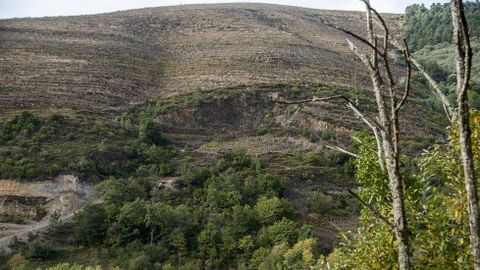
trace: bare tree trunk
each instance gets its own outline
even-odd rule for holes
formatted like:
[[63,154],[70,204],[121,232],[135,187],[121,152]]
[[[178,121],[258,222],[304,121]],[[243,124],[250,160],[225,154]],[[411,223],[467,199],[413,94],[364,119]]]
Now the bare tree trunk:
[[471,141],[471,131],[469,123],[469,109],[465,102],[463,106],[459,107],[458,114],[458,125],[460,136],[460,140],[462,160],[467,197],[468,212],[469,216],[470,240],[470,246],[474,263],[474,270],[480,270],[480,239],[479,222],[478,197],[477,188],[478,184],[475,175],[475,170],[473,160],[473,155]]
[[[402,181],[399,165],[399,136],[398,132],[399,128],[397,103],[395,93],[395,83],[390,69],[388,56],[389,32],[387,26],[383,23],[384,31],[384,45],[382,57],[388,78],[389,85],[385,87],[389,90],[390,102],[386,102],[382,92],[383,87],[383,82],[377,60],[378,53],[373,51],[372,63],[368,65],[373,85],[377,105],[380,124],[382,128],[381,132],[383,143],[383,149],[389,181],[389,187],[392,198],[392,208],[394,219],[394,230],[397,242],[398,252],[398,261],[400,270],[406,270],[410,269],[410,252],[408,238],[407,222],[404,204],[404,200],[403,179]],[[376,47],[377,43],[374,37],[373,21],[371,16],[372,10],[369,0],[365,0],[366,7],[367,33],[369,42]],[[384,23],[382,18],[377,14],[378,18]],[[386,107],[390,107],[388,114]],[[365,60],[364,64],[369,64]]]
[[478,185],[475,175],[471,137],[471,130],[469,120],[470,116],[468,102],[468,91],[471,72],[472,60],[472,52],[467,23],[464,12],[463,1],[459,0],[451,0],[451,11],[452,15],[454,43],[456,51],[457,87],[456,91],[457,97],[457,110],[456,119],[458,126],[460,138],[461,153],[467,197],[467,201],[469,217],[470,237],[470,244],[474,265],[474,269],[480,270],[480,241],[478,199],[477,187]]
[[384,140],[384,145],[386,161],[386,165],[389,178],[389,186],[392,199],[392,207],[394,218],[396,241],[397,239],[398,253],[399,269],[404,270],[410,269],[410,254],[408,236],[407,223],[404,204],[403,182],[401,176],[399,168],[398,159],[395,155],[393,146],[388,139]]

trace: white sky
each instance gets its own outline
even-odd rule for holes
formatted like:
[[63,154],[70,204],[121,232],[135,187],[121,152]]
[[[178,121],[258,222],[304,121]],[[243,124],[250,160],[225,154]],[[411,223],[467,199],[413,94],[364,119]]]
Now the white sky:
[[[74,15],[91,14],[138,8],[186,4],[213,3],[242,2],[258,2],[306,7],[322,9],[363,10],[363,4],[358,0],[259,0],[253,1],[243,0],[0,0],[0,18],[29,17],[57,16],[64,15]],[[371,0],[373,6],[378,10],[382,12],[402,13],[406,6],[415,3],[423,3],[428,6],[435,2],[448,2],[448,0]]]

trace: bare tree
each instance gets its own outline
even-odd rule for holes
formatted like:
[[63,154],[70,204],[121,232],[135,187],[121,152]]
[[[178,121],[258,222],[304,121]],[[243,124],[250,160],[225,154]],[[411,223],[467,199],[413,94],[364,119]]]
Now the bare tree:
[[[395,233],[398,250],[398,257],[399,269],[406,270],[411,268],[409,243],[404,201],[404,188],[399,163],[400,152],[399,145],[399,111],[405,103],[410,93],[410,80],[411,74],[410,53],[406,44],[403,50],[406,63],[406,82],[402,94],[398,83],[392,71],[392,65],[389,53],[390,35],[388,26],[380,14],[371,7],[368,0],[360,0],[366,4],[367,39],[350,31],[328,23],[324,23],[354,38],[355,41],[360,43],[368,49],[362,49],[349,39],[347,41],[351,49],[366,67],[370,76],[377,109],[376,117],[370,117],[364,113],[345,96],[319,97],[300,101],[288,102],[282,102],[289,104],[297,104],[311,102],[326,101],[334,99],[342,99],[351,110],[370,127],[377,141],[379,163],[381,168],[387,172],[389,185],[389,189],[392,201],[393,222],[382,216],[372,206],[366,207],[391,227]],[[378,46],[377,35],[375,34],[374,19],[378,20],[382,34],[382,46]]]

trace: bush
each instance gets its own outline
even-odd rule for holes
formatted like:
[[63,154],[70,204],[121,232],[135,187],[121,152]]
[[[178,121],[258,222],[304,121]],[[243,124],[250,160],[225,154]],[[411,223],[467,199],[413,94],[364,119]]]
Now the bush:
[[144,187],[138,182],[133,179],[126,180],[122,179],[109,178],[96,186],[96,190],[99,197],[103,199],[104,203],[108,205],[120,206],[124,203],[133,201],[138,198],[146,198],[147,194]]
[[266,195],[270,197],[276,196],[280,196],[284,189],[285,183],[281,178],[267,174],[261,174],[255,177],[250,177],[245,180],[244,185],[246,192],[254,199],[258,198],[259,196]]
[[104,207],[100,204],[91,204],[86,206],[83,210],[74,216],[74,232],[77,239],[81,244],[86,245],[91,245],[97,243],[101,243],[105,237],[108,227],[107,215]]
[[46,242],[39,239],[36,239],[28,245],[26,249],[23,251],[23,255],[27,258],[32,259],[39,259],[44,260],[51,259],[55,257],[56,257],[56,251],[50,246]]
[[162,137],[162,129],[161,125],[151,120],[147,120],[147,121],[142,122],[139,127],[139,139],[144,142],[150,144],[160,145],[164,145],[168,142]]
[[55,164],[52,164],[48,166],[47,170],[47,174],[50,176],[54,177],[58,175],[60,171],[60,169],[59,165]]
[[268,225],[272,224],[277,221],[285,217],[291,217],[294,211],[292,206],[287,200],[276,197],[269,198],[265,197],[261,197],[257,202],[254,208],[256,215],[257,219],[261,224]]
[[317,153],[313,152],[308,152],[303,155],[303,161],[308,164],[312,165],[316,165],[318,162],[318,157]]
[[33,209],[34,209],[34,220],[39,221],[43,219],[48,213],[44,206],[39,205],[35,205]]
[[29,112],[25,111],[16,116],[5,124],[4,131],[5,135],[10,135],[25,136],[29,135],[40,127],[41,123],[39,119]]
[[202,185],[206,180],[212,176],[212,172],[207,168],[203,167],[198,167],[192,166],[187,163],[185,163],[181,168],[181,176],[182,182],[186,185],[191,185],[195,186]]
[[258,241],[261,246],[265,246],[275,244],[283,243],[287,243],[290,245],[296,242],[298,235],[297,230],[293,221],[284,218],[280,221],[278,221],[268,227],[261,229],[258,236]]
[[333,210],[334,204],[332,197],[321,192],[317,192],[310,201],[310,210],[317,214],[327,214],[331,212]]

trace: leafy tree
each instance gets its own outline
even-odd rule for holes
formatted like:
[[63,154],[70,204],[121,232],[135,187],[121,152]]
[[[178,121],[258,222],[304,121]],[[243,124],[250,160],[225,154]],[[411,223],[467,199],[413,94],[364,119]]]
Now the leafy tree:
[[81,212],[77,213],[74,217],[74,230],[77,240],[81,243],[85,245],[91,245],[101,242],[105,238],[108,227],[109,226],[107,214],[105,208],[100,204],[90,204],[85,207]]
[[96,186],[97,193],[102,199],[106,205],[120,206],[124,203],[133,201],[138,198],[142,199],[146,198],[147,194],[144,187],[137,181],[133,179],[126,180],[122,179],[109,178]]
[[120,209],[117,219],[116,223],[117,227],[117,233],[112,237],[115,237],[117,243],[123,243],[132,241],[136,239],[144,240],[148,239],[148,235],[147,228],[145,222],[146,210],[145,201],[137,198],[135,201],[125,203]]
[[254,210],[256,214],[258,221],[262,224],[266,225],[270,225],[283,218],[284,217],[290,217],[293,213],[293,208],[290,203],[286,200],[275,197],[269,198],[265,197],[261,197],[255,205]]
[[281,219],[283,220],[278,221],[271,225],[267,227],[262,228],[259,232],[258,237],[258,241],[261,246],[266,246],[274,244],[283,243],[291,244],[295,243],[298,237],[298,232],[296,226],[294,222],[285,218]]
[[268,197],[277,196],[281,196],[283,191],[285,187],[284,180],[279,177],[266,174],[260,174],[255,177],[250,177],[245,180],[244,184],[244,188],[249,195],[254,199],[255,199],[263,195],[270,196]]
[[208,179],[206,185],[206,199],[210,206],[214,207],[223,208],[229,208],[234,206],[240,204],[242,199],[242,195],[240,191],[240,179],[233,170],[228,170],[224,175],[218,176],[214,176]]

